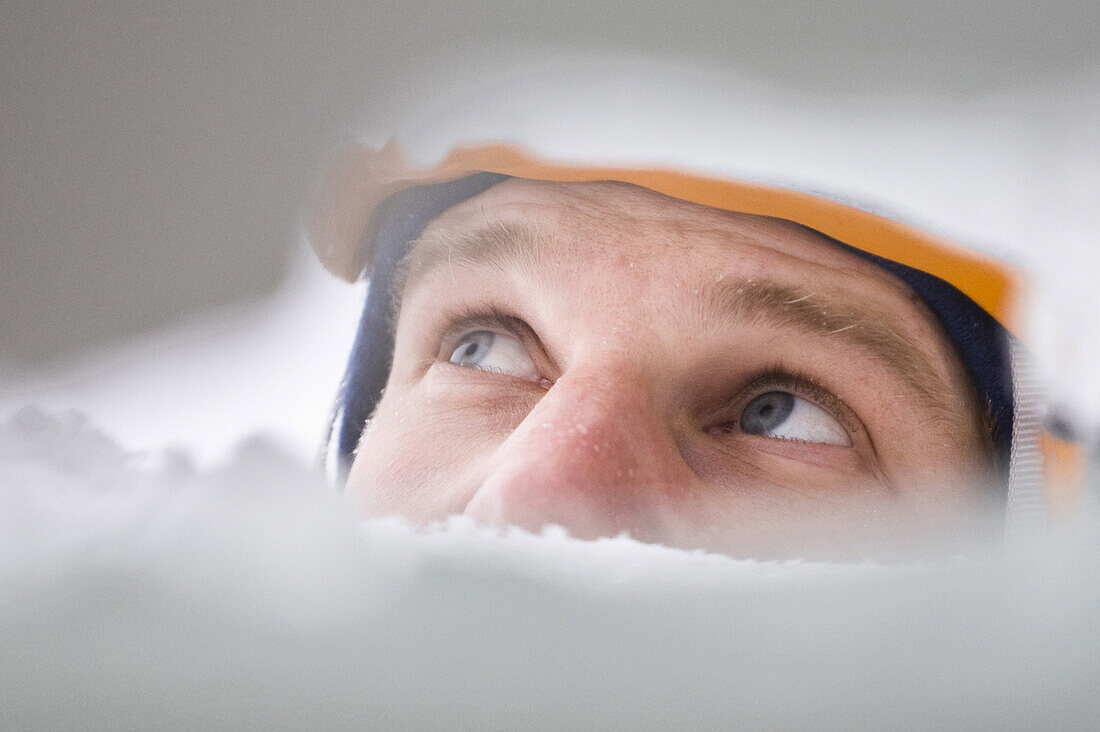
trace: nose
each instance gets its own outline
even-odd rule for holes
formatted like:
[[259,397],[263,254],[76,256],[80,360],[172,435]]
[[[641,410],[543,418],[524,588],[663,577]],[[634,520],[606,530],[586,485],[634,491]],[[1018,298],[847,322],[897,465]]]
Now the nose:
[[536,532],[549,523],[562,526],[575,536],[588,539],[627,533],[642,541],[660,542],[676,504],[694,477],[681,457],[673,431],[641,378],[621,374],[592,376],[562,376],[492,456],[489,473],[464,511],[484,525],[519,526]]

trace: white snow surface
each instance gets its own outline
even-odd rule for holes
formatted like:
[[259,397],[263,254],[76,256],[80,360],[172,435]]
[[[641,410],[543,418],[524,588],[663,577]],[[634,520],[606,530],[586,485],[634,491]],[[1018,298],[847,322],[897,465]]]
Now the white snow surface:
[[1088,534],[1028,547],[988,547],[969,556],[903,565],[759,562],[639,544],[623,537],[584,543],[558,532],[497,534],[458,520],[420,533],[394,521],[359,523],[312,469],[269,441],[251,440],[218,465],[197,469],[185,453],[130,453],[74,412],[54,415],[28,408],[0,428],[0,714],[3,729],[379,729],[768,729],[1091,728],[1100,710],[1100,639],[1095,620],[1100,604],[1100,544]]
[[355,333],[365,288],[338,283],[321,268],[303,240],[288,280],[268,299],[200,312],[170,327],[118,343],[108,343],[96,351],[33,369],[20,370],[0,360],[0,419],[6,419],[31,403],[50,411],[78,410],[90,416],[128,449],[142,451],[184,450],[200,467],[221,461],[241,441],[261,433],[304,463],[316,457],[327,429],[328,418]]

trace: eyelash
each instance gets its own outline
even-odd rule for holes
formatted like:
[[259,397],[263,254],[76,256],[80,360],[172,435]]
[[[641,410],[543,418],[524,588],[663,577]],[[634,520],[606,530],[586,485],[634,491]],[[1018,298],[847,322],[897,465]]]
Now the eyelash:
[[[786,391],[811,401],[834,417],[849,434],[856,434],[854,413],[845,403],[817,381],[813,376],[781,364],[774,364],[763,369],[743,387],[738,389],[737,396],[728,403],[737,407],[733,411],[739,413],[754,398],[769,391]],[[538,337],[525,321],[494,306],[473,305],[444,315],[442,319],[444,325],[440,338],[440,360],[446,361],[460,338],[475,329],[497,329],[508,333],[527,344],[538,343]]]
[[[754,398],[770,391],[785,391],[808,400],[827,412],[851,435],[855,433],[854,413],[844,402],[823,386],[813,377],[798,370],[777,364],[763,370],[748,382],[748,385],[739,389],[736,397],[727,403],[735,407],[732,411],[737,412],[738,418],[741,412]],[[729,424],[736,424],[739,419],[734,419]]]
[[473,306],[451,313],[445,313],[441,319],[443,327],[437,340],[440,344],[438,360],[446,361],[460,338],[474,330],[489,329],[501,330],[513,336],[529,346],[538,343],[538,339],[528,324],[521,319],[492,306],[484,307]]
[[786,390],[798,392],[802,396],[816,403],[821,407],[831,412],[839,411],[844,408],[844,404],[813,377],[797,370],[777,365],[767,369],[751,381],[748,387],[745,391],[754,392],[753,396],[772,390]]

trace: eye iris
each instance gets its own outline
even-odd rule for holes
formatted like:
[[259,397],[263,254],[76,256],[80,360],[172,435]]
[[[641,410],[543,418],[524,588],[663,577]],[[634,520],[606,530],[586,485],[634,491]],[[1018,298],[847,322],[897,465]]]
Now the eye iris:
[[742,431],[750,434],[767,435],[784,423],[794,409],[795,403],[795,397],[790,393],[778,391],[773,391],[761,395],[755,398],[747,405],[740,418],[740,427]]
[[449,361],[460,364],[475,364],[482,360],[494,341],[494,334],[489,331],[479,331],[465,336],[453,352]]

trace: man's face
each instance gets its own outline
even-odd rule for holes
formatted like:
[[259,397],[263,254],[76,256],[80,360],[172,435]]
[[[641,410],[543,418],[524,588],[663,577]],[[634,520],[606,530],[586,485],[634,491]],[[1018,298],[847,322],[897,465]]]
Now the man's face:
[[465,513],[486,524],[537,528],[556,523],[582,539],[629,533],[641,541],[756,555],[814,552],[889,534],[902,525],[945,526],[969,513],[988,489],[989,441],[962,368],[923,305],[903,282],[814,233],[789,222],[709,209],[618,183],[562,184],[509,180],[445,212],[429,225],[405,262],[392,372],[383,397],[361,441],[348,482],[348,494],[363,515],[398,515],[422,524]]

